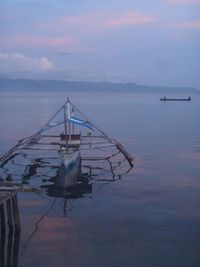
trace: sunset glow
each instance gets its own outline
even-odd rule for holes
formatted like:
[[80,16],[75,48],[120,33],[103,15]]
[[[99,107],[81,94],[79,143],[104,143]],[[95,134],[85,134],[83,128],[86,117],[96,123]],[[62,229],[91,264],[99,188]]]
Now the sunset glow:
[[[200,83],[197,73],[199,63],[195,59],[198,53],[200,40],[198,31],[200,27],[199,19],[200,9],[199,0],[163,0],[147,2],[143,0],[129,1],[112,0],[108,3],[92,2],[88,1],[80,5],[70,2],[61,1],[57,2],[44,0],[40,1],[24,0],[13,1],[9,0],[1,2],[0,17],[0,53],[10,55],[0,59],[0,72],[4,75],[11,74],[20,62],[20,69],[28,69],[30,78],[32,71],[35,78],[35,65],[39,66],[39,70],[51,71],[51,77],[57,79],[61,77],[60,73],[65,71],[74,73],[74,81],[83,79],[79,74],[85,72],[89,80],[94,76],[93,80],[118,81],[160,85],[181,86],[185,85],[199,87]],[[12,67],[9,61],[16,54],[24,55],[24,59],[14,59]],[[167,62],[167,68],[160,68],[158,76],[158,62]],[[21,73],[17,72],[19,77],[26,78]],[[30,59],[31,64],[27,64]],[[183,63],[187,61],[187,66]]]

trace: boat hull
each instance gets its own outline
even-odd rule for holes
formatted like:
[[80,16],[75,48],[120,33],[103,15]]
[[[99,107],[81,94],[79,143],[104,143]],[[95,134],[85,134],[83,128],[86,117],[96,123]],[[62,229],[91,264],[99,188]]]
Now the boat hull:
[[80,153],[79,151],[75,151],[70,153],[66,153],[62,151],[60,152],[61,160],[61,165],[59,173],[58,184],[60,187],[65,188],[73,186],[77,184],[77,178],[81,170],[81,160]]
[[190,101],[191,100],[190,96],[189,98],[181,98],[183,99],[179,98],[173,98],[175,99],[171,98],[160,98],[160,101]]

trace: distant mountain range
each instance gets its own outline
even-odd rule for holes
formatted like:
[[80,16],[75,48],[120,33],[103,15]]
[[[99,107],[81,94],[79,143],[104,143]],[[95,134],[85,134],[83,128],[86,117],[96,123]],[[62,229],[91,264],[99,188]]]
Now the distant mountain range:
[[30,90],[41,91],[95,91],[104,91],[102,92],[111,91],[118,91],[125,92],[123,91],[132,92],[130,91],[137,92],[154,92],[171,93],[175,92],[188,93],[200,93],[200,90],[190,87],[179,87],[157,86],[153,86],[141,85],[133,83],[122,83],[100,82],[71,81],[53,80],[42,80],[20,79],[10,79],[0,78],[0,91],[7,90],[19,90],[26,91]]

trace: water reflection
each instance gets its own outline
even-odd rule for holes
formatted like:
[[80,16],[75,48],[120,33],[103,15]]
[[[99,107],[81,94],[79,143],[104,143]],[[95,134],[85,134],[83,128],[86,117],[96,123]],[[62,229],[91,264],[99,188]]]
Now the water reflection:
[[58,176],[52,177],[51,180],[52,184],[41,185],[41,188],[45,189],[46,194],[50,197],[63,198],[67,198],[74,199],[83,197],[85,194],[92,193],[92,184],[88,182],[90,181],[90,180],[88,176],[81,174],[80,174],[77,179],[77,184],[74,186],[65,188],[59,185],[61,184],[59,180],[61,178]]
[[[1,176],[0,186],[18,187],[21,192],[33,194],[40,192],[49,202],[46,211],[42,210],[37,215],[37,219],[31,219],[31,225],[25,227],[25,229],[21,228],[21,231],[18,231],[7,229],[2,225],[3,215],[1,211],[1,218],[0,263],[0,267],[17,267],[19,263],[24,260],[24,255],[30,247],[29,243],[33,243],[33,239],[41,226],[45,218],[49,216],[50,212],[55,208],[56,200],[61,198],[61,205],[59,205],[61,216],[59,217],[67,217],[72,208],[70,205],[70,200],[76,200],[81,198],[85,198],[89,195],[100,190],[103,186],[120,179],[126,174],[130,172],[132,168],[121,155],[120,153],[105,154],[104,151],[100,151],[98,157],[92,159],[89,154],[83,156],[81,170],[77,178],[77,184],[74,186],[65,188],[60,185],[62,185],[60,173],[60,159],[55,153],[47,156],[39,156],[36,154],[16,153],[9,161],[5,162],[1,169],[0,178]],[[29,205],[29,210],[30,217],[34,212]],[[20,237],[21,233],[23,237],[20,245]],[[42,203],[45,200],[41,199]]]

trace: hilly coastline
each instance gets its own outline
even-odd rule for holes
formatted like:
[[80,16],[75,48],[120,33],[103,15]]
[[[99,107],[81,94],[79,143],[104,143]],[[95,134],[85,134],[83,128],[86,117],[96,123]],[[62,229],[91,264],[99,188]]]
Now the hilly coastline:
[[42,91],[92,91],[90,92],[100,91],[107,92],[105,91],[139,92],[154,92],[171,93],[175,92],[184,93],[200,93],[200,90],[192,87],[174,87],[164,86],[142,85],[134,83],[121,83],[103,82],[105,81],[99,82],[73,81],[57,80],[48,80],[14,79],[8,79],[0,78],[0,91],[14,90],[18,90],[27,91],[29,90]]

